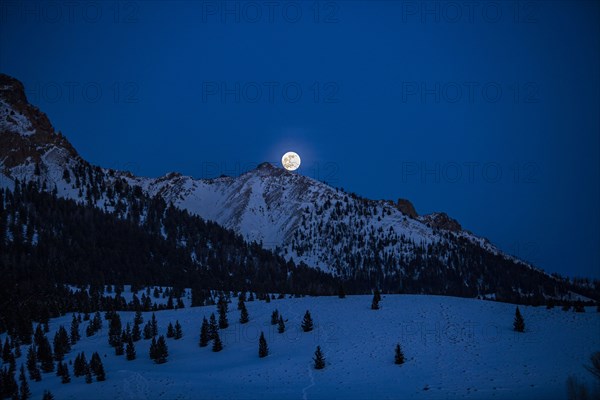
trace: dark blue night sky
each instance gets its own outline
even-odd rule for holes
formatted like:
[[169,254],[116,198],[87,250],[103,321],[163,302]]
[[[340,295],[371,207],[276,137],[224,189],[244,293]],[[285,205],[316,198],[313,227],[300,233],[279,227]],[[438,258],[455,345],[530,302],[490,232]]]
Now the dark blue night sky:
[[296,150],[304,160],[299,172],[373,199],[410,198],[419,213],[445,211],[468,229],[491,240],[504,250],[534,263],[547,271],[572,276],[600,277],[600,142],[600,6],[598,2],[433,2],[398,1],[374,2],[85,2],[5,3],[0,4],[0,70],[24,82],[30,101],[40,107],[86,159],[100,166],[127,169],[144,176],[158,176],[174,170],[197,178],[238,174],[263,161],[277,161],[286,150]]

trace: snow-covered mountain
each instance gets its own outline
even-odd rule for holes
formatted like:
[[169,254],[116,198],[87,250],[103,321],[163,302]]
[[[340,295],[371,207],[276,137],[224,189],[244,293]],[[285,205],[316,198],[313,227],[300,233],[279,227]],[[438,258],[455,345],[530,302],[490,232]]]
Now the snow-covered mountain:
[[27,102],[22,84],[13,78],[0,74],[0,176],[3,186],[10,186],[14,180],[37,181],[60,196],[74,199],[110,212],[127,206],[127,199],[114,199],[114,185],[131,185],[152,196],[160,196],[177,207],[240,233],[249,241],[255,241],[283,256],[347,279],[362,280],[389,290],[415,292],[432,292],[465,296],[484,295],[510,299],[522,296],[560,296],[567,291],[561,281],[512,256],[505,254],[485,239],[462,229],[459,223],[443,213],[419,216],[407,200],[389,201],[371,200],[334,188],[316,180],[264,163],[255,169],[236,177],[222,177],[214,179],[196,179],[176,173],[157,178],[136,177],[129,173],[93,166],[79,156],[62,134],[55,132],[45,115]]

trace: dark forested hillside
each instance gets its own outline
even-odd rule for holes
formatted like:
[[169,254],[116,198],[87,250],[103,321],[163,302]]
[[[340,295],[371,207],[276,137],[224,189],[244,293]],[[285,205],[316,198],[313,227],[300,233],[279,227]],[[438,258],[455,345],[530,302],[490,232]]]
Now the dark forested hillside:
[[244,290],[317,294],[332,294],[339,288],[333,277],[303,265],[296,266],[253,243],[247,243],[237,234],[168,205],[160,198],[150,198],[124,184],[119,188],[120,196],[129,198],[130,209],[123,209],[121,213],[107,213],[97,208],[57,197],[55,194],[42,191],[33,183],[17,183],[15,191],[0,190],[0,274],[2,281],[0,288],[0,318],[4,327],[14,325],[5,320],[15,314],[10,310],[19,309],[20,318],[39,320],[43,317],[77,309],[74,304],[68,305],[64,284],[95,285],[130,283],[138,287],[155,284],[202,289]]

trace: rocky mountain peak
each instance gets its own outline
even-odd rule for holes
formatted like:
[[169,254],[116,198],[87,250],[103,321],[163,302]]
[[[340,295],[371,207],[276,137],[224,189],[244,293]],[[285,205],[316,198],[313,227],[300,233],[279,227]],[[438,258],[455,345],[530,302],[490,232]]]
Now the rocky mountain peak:
[[23,85],[20,81],[5,74],[0,74],[0,161],[5,169],[26,163],[39,163],[42,155],[53,147],[64,150],[69,157],[78,157],[77,153],[73,147],[60,133],[56,133],[46,114],[28,102]]

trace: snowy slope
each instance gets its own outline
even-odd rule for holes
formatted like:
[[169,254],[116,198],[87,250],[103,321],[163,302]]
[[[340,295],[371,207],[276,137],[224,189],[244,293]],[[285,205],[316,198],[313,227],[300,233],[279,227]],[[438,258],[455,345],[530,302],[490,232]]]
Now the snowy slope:
[[[183,324],[184,337],[180,340],[168,339],[169,355],[167,364],[154,365],[148,357],[149,341],[136,342],[137,360],[127,361],[123,356],[117,357],[107,343],[107,320],[98,335],[81,340],[66,357],[71,361],[78,352],[85,351],[88,359],[93,351],[99,351],[103,358],[108,380],[87,385],[83,377],[73,378],[71,383],[63,385],[53,373],[44,375],[41,383],[30,382],[34,398],[40,398],[44,389],[50,389],[57,399],[210,399],[315,399],[334,398],[361,399],[371,398],[398,399],[561,399],[566,397],[565,380],[572,374],[591,384],[591,375],[583,368],[592,352],[600,350],[600,314],[589,308],[583,313],[564,312],[559,309],[520,307],[526,322],[526,333],[520,334],[511,331],[515,305],[442,296],[386,295],[381,302],[382,310],[370,311],[371,296],[300,298],[246,303],[250,316],[250,324],[238,324],[239,312],[230,303],[229,328],[219,332],[226,346],[221,353],[213,353],[210,347],[200,348],[197,343],[202,317],[217,311],[215,306],[200,307],[158,312],[159,334],[165,334],[167,324],[178,320]],[[271,312],[277,308],[286,320],[287,331],[281,335],[269,324]],[[312,369],[311,358],[317,345],[321,345],[326,357],[326,369],[319,371]],[[313,332],[303,333],[298,327],[306,309],[311,311],[316,327]],[[257,357],[259,331],[264,331],[270,350],[269,356],[263,359]],[[393,363],[393,348],[400,342],[407,360],[401,367]],[[49,339],[60,324],[69,327],[71,315],[51,320]],[[123,324],[133,321],[133,313],[121,312]],[[25,360],[23,356],[18,359],[17,367]],[[144,313],[145,322],[151,314]]]

